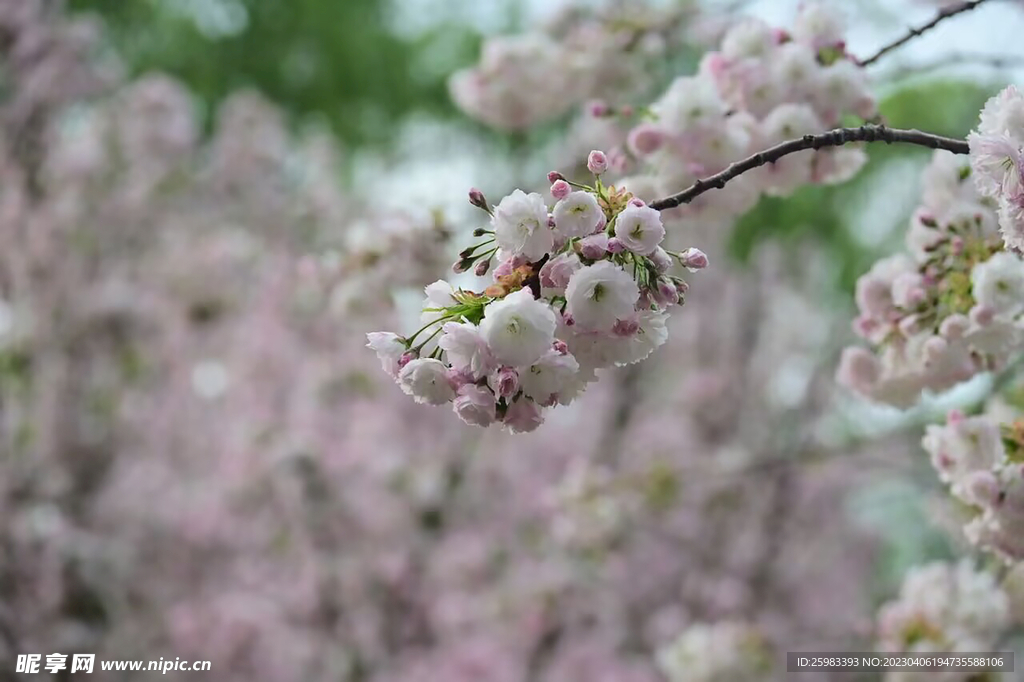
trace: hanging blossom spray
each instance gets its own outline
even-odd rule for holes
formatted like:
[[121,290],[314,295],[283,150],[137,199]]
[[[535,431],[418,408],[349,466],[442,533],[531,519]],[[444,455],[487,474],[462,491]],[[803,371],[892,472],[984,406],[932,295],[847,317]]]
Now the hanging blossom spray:
[[420,328],[407,337],[382,331],[368,334],[368,346],[378,354],[384,368],[415,401],[435,405],[452,404],[457,415],[468,424],[486,426],[499,421],[512,433],[534,431],[543,421],[543,408],[571,403],[596,377],[596,369],[640,362],[667,340],[667,309],[684,301],[687,282],[670,272],[675,262],[692,272],[708,266],[707,256],[695,247],[676,253],[660,247],[666,233],[659,212],[624,190],[602,184],[601,177],[609,168],[606,154],[593,151],[586,164],[595,177],[593,185],[575,184],[554,171],[548,176],[556,203],[551,211],[540,194],[516,190],[492,207],[478,189],[470,192],[470,202],[490,215],[490,225],[473,232],[484,240],[463,250],[453,268],[458,273],[472,270],[481,277],[493,268],[493,283],[480,292],[457,288],[441,280],[426,287]]

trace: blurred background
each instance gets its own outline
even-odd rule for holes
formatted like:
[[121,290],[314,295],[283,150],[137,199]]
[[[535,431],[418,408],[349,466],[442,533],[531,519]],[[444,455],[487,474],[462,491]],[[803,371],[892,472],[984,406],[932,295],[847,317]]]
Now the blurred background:
[[[215,680],[426,682],[645,682],[662,680],[653,652],[695,623],[745,622],[774,650],[870,650],[877,607],[894,596],[908,567],[967,553],[956,513],[920,447],[921,427],[953,406],[976,404],[992,390],[987,376],[905,414],[864,404],[833,388],[838,351],[852,339],[853,283],[880,256],[900,250],[928,151],[874,145],[868,165],[849,183],[803,188],[790,198],[766,198],[742,218],[681,227],[668,241],[708,252],[713,267],[693,277],[686,307],[673,316],[670,341],[642,365],[609,371],[574,405],[554,410],[541,430],[521,437],[465,426],[446,410],[413,404],[376,365],[365,332],[413,329],[424,285],[444,276],[479,219],[464,198],[473,185],[495,201],[515,187],[543,192],[547,170],[573,171],[589,150],[621,144],[622,131],[584,111],[605,85],[624,78],[636,107],[650,102],[675,76],[688,74],[738,17],[754,14],[782,27],[792,22],[796,1],[279,0],[0,0],[0,679],[13,679],[18,653],[89,652],[101,659],[210,659]],[[988,97],[1024,73],[1024,9],[999,0],[940,27],[871,68],[873,88],[887,123],[962,138]],[[474,65],[495,35],[543,31],[600,60],[595,87],[576,93],[537,91],[537,112],[510,119],[473,109],[451,78]],[[847,50],[862,56],[933,15],[935,2],[835,1],[849,23]],[[760,679],[785,678],[774,657]]]

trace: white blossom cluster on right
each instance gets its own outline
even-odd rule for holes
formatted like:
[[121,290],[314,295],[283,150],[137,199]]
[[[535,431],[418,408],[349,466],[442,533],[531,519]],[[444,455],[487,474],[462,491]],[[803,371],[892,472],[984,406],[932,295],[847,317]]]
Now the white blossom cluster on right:
[[923,176],[922,204],[912,217],[907,237],[908,254],[897,254],[880,260],[856,282],[856,298],[859,314],[854,323],[854,331],[873,346],[871,350],[858,346],[845,349],[836,375],[839,382],[867,398],[905,408],[915,404],[923,390],[944,391],[980,372],[1000,369],[1021,348],[1024,305],[1024,261],[1016,254],[1005,250],[998,232],[996,211],[991,199],[979,195],[970,179],[971,169],[949,152],[937,151]]
[[999,225],[1007,247],[1018,252],[1024,251],[1024,182],[1021,177],[1024,164],[1024,95],[1012,84],[989,100],[981,112],[978,128],[968,136],[971,165],[978,190],[983,196],[990,197],[998,202]]
[[[989,573],[975,570],[966,560],[956,564],[938,562],[914,568],[906,576],[898,599],[884,605],[879,612],[877,627],[878,647],[881,652],[912,654],[941,653],[976,653],[991,652],[1012,622],[1009,598]],[[886,674],[886,682],[966,682],[971,676],[963,672],[915,672],[893,671]]]
[[965,527],[965,534],[972,544],[993,552],[1006,562],[1024,561],[1024,421],[1004,425],[992,416],[984,414],[968,418],[958,411],[952,411],[945,425],[929,425],[922,443],[943,482],[949,485],[951,493],[972,510],[973,517]]

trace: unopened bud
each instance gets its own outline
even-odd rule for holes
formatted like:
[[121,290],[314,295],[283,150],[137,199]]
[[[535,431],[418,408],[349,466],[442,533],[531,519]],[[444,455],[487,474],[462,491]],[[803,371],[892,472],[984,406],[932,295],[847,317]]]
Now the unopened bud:
[[624,252],[626,249],[625,245],[617,237],[613,237],[608,240],[607,249],[609,253],[617,254]]
[[551,186],[550,191],[553,197],[557,200],[563,199],[571,193],[571,186],[564,180],[556,180]]
[[608,159],[604,152],[597,150],[592,150],[588,157],[587,167],[593,174],[598,175],[605,173],[608,169]]
[[598,260],[602,259],[606,256],[608,249],[609,238],[602,232],[584,238],[576,243],[577,249],[581,256],[590,260]]
[[560,172],[556,171],[550,171],[547,176],[549,183],[553,184],[560,180],[565,180],[564,176]]
[[472,205],[490,213],[490,208],[484,195],[478,188],[473,188],[469,190],[469,200]]
[[662,306],[675,305],[679,300],[679,295],[676,287],[672,281],[665,278],[659,278],[657,282],[657,289],[655,295],[657,302]]
[[708,258],[705,253],[698,249],[692,247],[679,254],[679,260],[682,265],[691,271],[695,271],[703,269],[707,267],[709,263]]
[[605,101],[601,100],[594,100],[588,104],[588,109],[591,115],[598,118],[607,116],[611,113],[611,109]]
[[483,260],[479,261],[475,268],[474,272],[476,276],[483,276],[487,273],[489,269],[491,264],[491,259]]

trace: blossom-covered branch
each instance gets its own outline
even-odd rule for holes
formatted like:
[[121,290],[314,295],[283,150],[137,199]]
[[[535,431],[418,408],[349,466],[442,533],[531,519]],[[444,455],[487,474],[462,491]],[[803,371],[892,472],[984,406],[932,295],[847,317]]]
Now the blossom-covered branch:
[[729,165],[726,169],[712,176],[696,181],[692,186],[681,192],[663,199],[652,202],[650,206],[658,210],[674,208],[690,202],[702,194],[712,189],[721,189],[731,180],[746,172],[767,164],[776,162],[783,157],[800,151],[842,146],[852,142],[869,142],[904,143],[945,150],[958,154],[969,154],[967,141],[943,137],[915,130],[890,129],[882,125],[868,124],[857,128],[839,128],[817,135],[808,135],[782,143]]
[[982,4],[985,0],[966,0],[966,1],[951,5],[939,11],[931,21],[919,27],[911,28],[899,38],[885,45],[872,55],[860,62],[861,66],[867,66],[875,62],[887,53],[900,47],[914,38],[930,30],[946,19],[971,10]]

